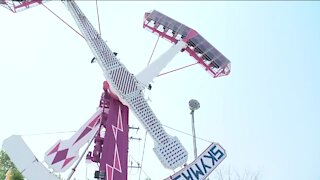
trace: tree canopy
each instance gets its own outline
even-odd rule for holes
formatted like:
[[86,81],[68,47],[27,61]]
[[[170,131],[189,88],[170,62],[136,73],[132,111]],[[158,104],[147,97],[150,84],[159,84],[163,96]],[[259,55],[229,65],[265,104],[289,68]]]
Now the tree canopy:
[[0,153],[0,179],[2,180],[6,178],[6,175],[8,172],[9,180],[22,180],[24,179],[22,175],[17,169],[13,163],[10,159],[9,156],[4,152],[6,151],[1,150]]

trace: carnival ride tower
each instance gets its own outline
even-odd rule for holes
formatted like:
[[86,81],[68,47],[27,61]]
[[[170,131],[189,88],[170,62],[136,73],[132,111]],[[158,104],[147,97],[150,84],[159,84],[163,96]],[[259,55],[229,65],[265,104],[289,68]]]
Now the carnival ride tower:
[[[57,172],[64,172],[76,163],[71,172],[69,178],[71,177],[74,172],[79,161],[84,155],[79,156],[79,150],[89,142],[88,149],[91,142],[95,142],[94,150],[86,155],[87,159],[100,164],[99,169],[96,174],[96,178],[103,180],[109,180],[113,179],[126,180],[127,176],[128,140],[128,111],[130,109],[148,132],[154,141],[154,152],[164,167],[172,170],[181,167],[186,164],[188,157],[188,153],[177,137],[169,135],[164,129],[161,123],[157,118],[148,104],[144,97],[143,90],[150,85],[151,81],[160,73],[173,58],[177,53],[186,51],[196,60],[195,64],[199,64],[205,68],[214,78],[230,74],[230,61],[215,48],[196,31],[155,10],[145,13],[143,27],[149,30],[159,36],[170,41],[174,44],[157,59],[135,76],[118,60],[115,53],[111,50],[80,9],[74,0],[70,0],[62,1],[71,14],[104,74],[106,80],[103,85],[104,92],[102,94],[99,106],[95,114],[69,139],[57,142],[45,153],[45,161],[50,168]],[[12,138],[11,142],[9,138],[3,146],[8,150],[9,155],[17,165],[20,170],[24,170],[29,173],[23,175],[32,180],[38,180],[38,176],[32,175],[38,171],[36,167],[29,168],[28,163],[38,162],[29,157],[28,162],[23,162],[18,158],[15,157],[18,152],[13,148],[14,142],[22,143],[20,138]],[[38,0],[20,0],[18,1],[0,0],[0,4],[13,12],[18,12],[37,5],[42,5],[46,1]],[[41,165],[37,163],[37,166],[41,166],[41,170],[42,174],[48,174]],[[200,178],[203,179],[208,175],[204,175]],[[23,145],[22,150],[28,147]]]

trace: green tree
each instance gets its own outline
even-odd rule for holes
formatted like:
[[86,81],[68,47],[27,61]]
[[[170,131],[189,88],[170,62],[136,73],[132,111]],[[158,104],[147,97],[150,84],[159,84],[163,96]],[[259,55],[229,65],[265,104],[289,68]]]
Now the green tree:
[[10,159],[8,155],[2,150],[0,152],[0,178],[1,180],[5,179],[7,171],[11,169],[11,176],[10,176],[12,180],[22,180],[24,179],[22,175],[17,169],[13,163]]

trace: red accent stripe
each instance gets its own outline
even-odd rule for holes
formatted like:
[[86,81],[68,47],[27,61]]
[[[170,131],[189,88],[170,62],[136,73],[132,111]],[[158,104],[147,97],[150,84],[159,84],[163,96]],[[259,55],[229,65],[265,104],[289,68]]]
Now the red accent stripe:
[[60,144],[60,142],[49,152],[48,156],[58,151]]

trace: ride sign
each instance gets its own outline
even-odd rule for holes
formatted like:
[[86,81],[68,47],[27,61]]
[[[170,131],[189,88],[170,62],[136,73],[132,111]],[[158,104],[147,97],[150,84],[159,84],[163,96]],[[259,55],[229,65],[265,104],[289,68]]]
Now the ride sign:
[[200,155],[190,164],[185,167],[178,172],[171,176],[165,179],[166,180],[203,180],[221,163],[226,157],[226,153],[224,149],[218,144],[213,143]]

